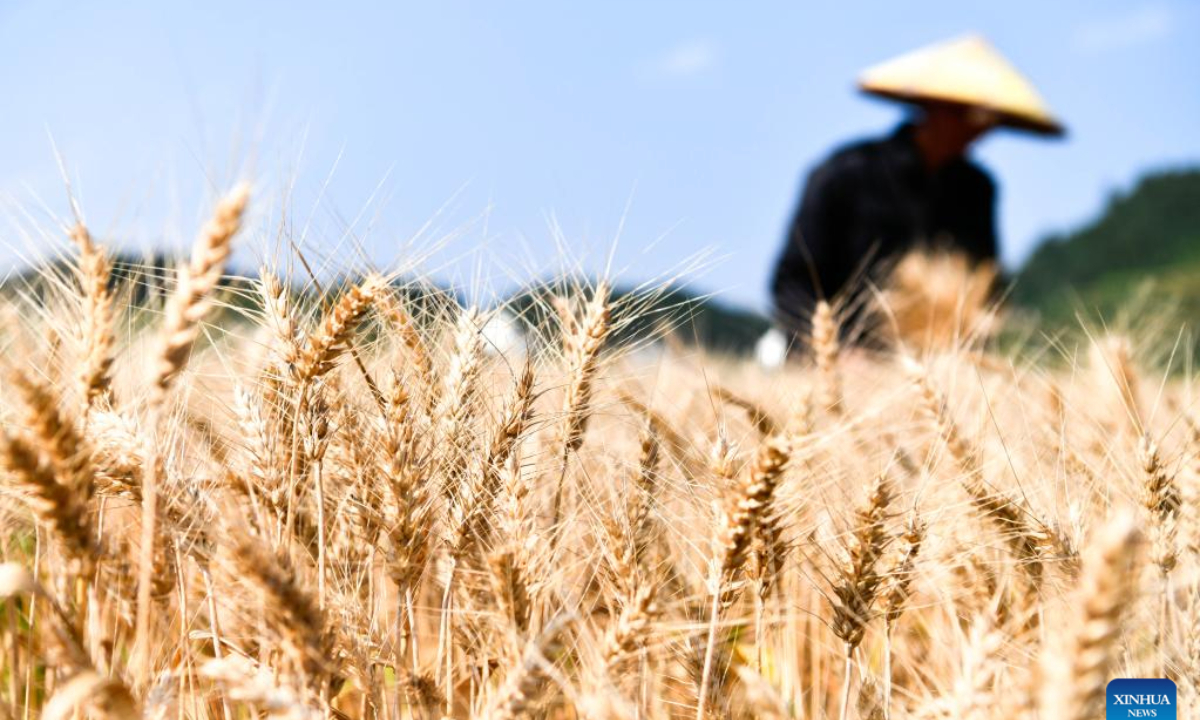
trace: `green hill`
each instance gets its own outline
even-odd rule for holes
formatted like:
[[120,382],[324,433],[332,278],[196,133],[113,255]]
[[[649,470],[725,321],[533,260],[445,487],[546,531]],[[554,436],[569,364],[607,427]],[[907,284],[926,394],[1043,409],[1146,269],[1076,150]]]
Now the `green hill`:
[[1099,219],[1073,232],[1048,238],[1032,255],[1018,275],[1012,298],[1019,304],[1039,311],[1048,322],[1074,323],[1077,316],[1111,318],[1136,295],[1156,303],[1177,304],[1185,320],[1200,318],[1200,168],[1150,173],[1142,178],[1131,191],[1112,197]]

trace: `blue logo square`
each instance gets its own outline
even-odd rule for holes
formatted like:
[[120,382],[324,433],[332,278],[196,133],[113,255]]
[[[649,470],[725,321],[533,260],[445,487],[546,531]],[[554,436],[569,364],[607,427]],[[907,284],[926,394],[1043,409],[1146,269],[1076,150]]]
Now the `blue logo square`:
[[1106,707],[1106,720],[1127,720],[1133,718],[1151,718],[1155,720],[1177,720],[1177,689],[1175,683],[1168,679],[1114,679],[1107,684]]

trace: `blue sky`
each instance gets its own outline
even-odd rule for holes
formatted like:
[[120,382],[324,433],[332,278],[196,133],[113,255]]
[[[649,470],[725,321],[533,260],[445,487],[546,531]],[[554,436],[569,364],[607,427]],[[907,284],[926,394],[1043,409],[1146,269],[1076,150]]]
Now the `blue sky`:
[[[971,30],[982,32],[1028,75],[1071,129],[1067,141],[1049,142],[1006,133],[989,138],[976,152],[1002,182],[1000,218],[1005,260],[1015,265],[1046,232],[1071,228],[1095,215],[1112,191],[1126,188],[1142,170],[1200,162],[1199,3],[1083,1],[976,3],[942,0],[838,3],[558,2],[298,3],[0,2],[0,159],[0,267],[31,256],[43,241],[29,226],[48,227],[67,207],[50,137],[61,152],[91,225],[112,241],[132,247],[186,243],[215,189],[248,172],[259,188],[258,212],[277,218],[288,187],[293,228],[313,255],[342,268],[392,261],[414,235],[449,239],[429,264],[443,280],[494,287],[559,268],[563,254],[589,270],[604,267],[623,221],[612,264],[627,281],[664,276],[701,251],[712,255],[693,285],[748,307],[765,308],[765,282],[805,171],[839,142],[888,130],[902,115],[896,107],[856,95],[852,82],[859,69],[914,47]],[[260,237],[238,256],[244,267],[258,262],[271,241]]]

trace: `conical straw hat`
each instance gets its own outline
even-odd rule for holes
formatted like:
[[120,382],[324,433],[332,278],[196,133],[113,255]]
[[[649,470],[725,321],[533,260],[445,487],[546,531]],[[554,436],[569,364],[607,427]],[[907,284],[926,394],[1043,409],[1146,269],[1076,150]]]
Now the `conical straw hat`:
[[1030,82],[990,44],[979,35],[968,35],[915,50],[867,69],[859,77],[859,87],[867,93],[908,102],[936,101],[949,102],[979,107],[995,114],[999,123],[1046,135],[1061,135],[1064,130]]

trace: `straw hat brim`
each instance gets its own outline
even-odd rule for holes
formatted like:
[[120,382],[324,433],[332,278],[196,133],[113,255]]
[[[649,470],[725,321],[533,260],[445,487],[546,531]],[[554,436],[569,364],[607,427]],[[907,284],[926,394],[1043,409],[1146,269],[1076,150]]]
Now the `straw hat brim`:
[[872,88],[860,83],[859,88],[863,93],[885,99],[917,105],[933,103],[945,103],[961,105],[967,107],[978,107],[991,113],[996,117],[998,125],[1032,133],[1047,137],[1065,137],[1067,128],[1058,121],[1051,118],[1041,119],[1010,112],[985,103],[947,96],[916,92],[904,92],[890,89]]

